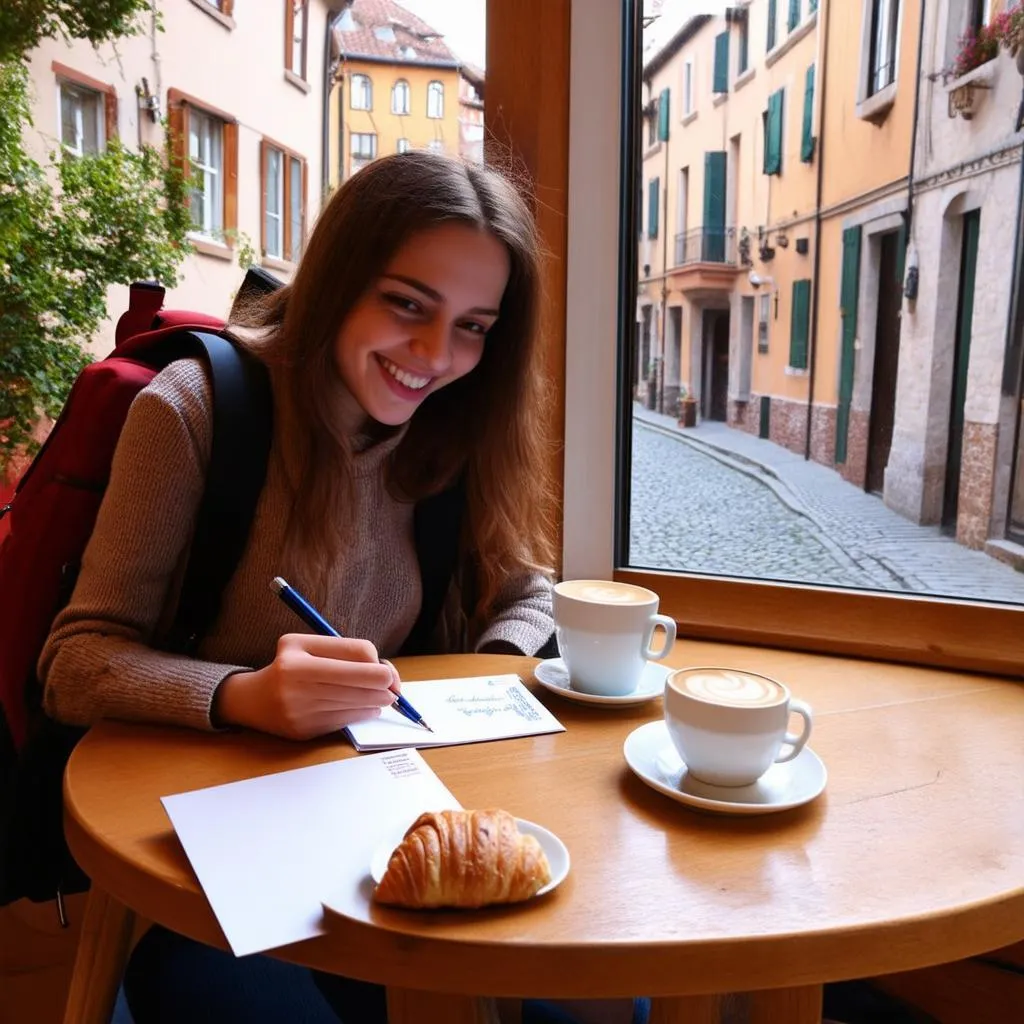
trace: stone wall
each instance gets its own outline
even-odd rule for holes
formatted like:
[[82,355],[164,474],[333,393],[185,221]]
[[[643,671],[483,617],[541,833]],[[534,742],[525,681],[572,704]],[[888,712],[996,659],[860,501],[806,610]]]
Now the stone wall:
[[836,466],[843,478],[863,489],[866,482],[870,413],[864,410],[851,409],[847,435],[846,461]]
[[992,511],[998,429],[994,424],[966,422],[964,426],[960,481],[957,508],[957,541],[966,546],[977,549],[983,548],[988,537]]

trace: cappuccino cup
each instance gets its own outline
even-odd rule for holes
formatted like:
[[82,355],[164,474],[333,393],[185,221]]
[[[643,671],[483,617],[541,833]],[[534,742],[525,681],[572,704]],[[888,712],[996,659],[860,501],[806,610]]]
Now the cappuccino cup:
[[[667,677],[664,695],[664,716],[670,737],[689,774],[699,780],[714,786],[737,787],[753,784],[774,764],[793,760],[804,747],[811,732],[812,712],[808,705],[791,697],[789,690],[778,681],[754,672],[716,667],[693,667],[674,671]],[[795,714],[802,719],[802,729],[795,734],[788,731],[790,717]]]
[[[671,650],[676,638],[676,622],[667,616],[657,614],[659,598],[653,591],[632,584],[598,580],[570,580],[555,584],[553,600],[556,635],[560,653],[566,664],[573,689],[600,696],[623,696],[636,690],[648,660],[662,660]],[[655,629],[659,626],[665,631],[660,648],[653,647]]]

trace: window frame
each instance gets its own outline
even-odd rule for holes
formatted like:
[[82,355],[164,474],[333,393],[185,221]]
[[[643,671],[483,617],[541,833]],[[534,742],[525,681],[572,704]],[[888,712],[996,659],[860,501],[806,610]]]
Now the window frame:
[[104,152],[109,141],[118,139],[118,101],[116,89],[113,85],[96,79],[60,62],[53,61],[51,65],[57,91],[57,138],[65,151],[78,155],[83,155],[65,144],[63,137],[62,88],[64,84],[77,91],[86,91],[96,94],[97,106],[102,108],[102,116],[97,116],[98,139],[97,153]]
[[[348,152],[349,160],[349,172],[350,176],[377,158],[379,141],[377,132],[350,132]],[[372,139],[372,154],[365,158],[361,152],[357,155],[354,149],[355,139]],[[354,159],[365,160],[365,163],[360,163],[359,167],[353,167]]]
[[[260,213],[261,239],[260,251],[263,260],[291,266],[298,262],[306,237],[308,200],[307,195],[308,163],[302,155],[265,135],[260,142],[260,179],[261,201]],[[267,246],[269,209],[268,204],[269,163],[272,153],[280,154],[281,161],[280,193],[281,197],[280,222],[281,254],[270,253]],[[300,238],[296,249],[293,234],[292,204],[294,199],[292,185],[292,170],[294,163],[301,167],[299,206]]]
[[222,123],[222,218],[223,224],[219,235],[209,235],[197,229],[190,230],[189,236],[195,240],[197,250],[210,255],[220,255],[234,248],[238,222],[238,121],[234,116],[175,88],[169,88],[168,93],[168,117],[172,159],[181,167],[187,183],[191,177],[191,162],[189,156],[189,146],[192,111],[216,119]]
[[[433,79],[428,83],[427,90],[427,96],[426,117],[433,119],[444,119],[444,114],[445,99],[444,92],[444,83],[437,79]],[[433,97],[437,97],[437,113],[432,113],[432,101]]]
[[[637,209],[634,201],[623,202],[620,167],[636,158],[637,114],[622,105],[623,76],[608,71],[623,64],[623,42],[638,38],[640,4],[628,16],[620,0],[523,0],[512,9],[501,0],[488,0],[489,53],[485,119],[495,125],[493,145],[514,145],[547,199],[537,207],[538,224],[547,249],[555,254],[546,276],[549,367],[560,400],[552,405],[553,426],[566,442],[552,457],[562,487],[560,576],[614,578],[653,587],[661,596],[662,610],[678,619],[681,636],[872,658],[1020,676],[1019,636],[1024,635],[1024,609],[1013,606],[673,573],[625,567],[619,559],[624,522],[619,511],[628,500],[628,480],[621,481],[615,452],[631,448],[629,403],[617,384],[624,367],[618,329],[636,315],[629,298],[636,279],[635,244]],[[546,80],[552,88],[544,103],[520,94],[536,56],[528,41],[545,38]],[[639,59],[630,49],[623,73],[639,97]],[[515,112],[501,121],[498,111]]]
[[[349,106],[350,110],[373,112],[373,81],[368,74],[360,72],[351,72],[349,79]],[[360,99],[360,104],[365,101],[365,105],[355,105],[357,92],[356,85],[358,79],[361,94]]]
[[284,64],[285,70],[305,81],[307,80],[308,59],[308,42],[309,0],[298,0],[301,4],[301,22],[299,40],[301,46],[300,55],[300,68],[295,68],[295,8],[297,0],[284,0],[285,12],[285,30],[284,37],[285,51]]
[[[407,79],[402,78],[395,81],[392,86],[391,93],[391,113],[397,116],[408,116],[411,112],[411,86]],[[399,86],[404,86],[404,96],[405,98],[404,109],[397,109],[396,101],[399,91]]]
[[399,137],[396,141],[396,153],[402,154],[411,151],[412,147],[411,141],[406,137]]
[[[901,19],[901,0],[869,0],[868,9],[869,22],[868,35],[866,98],[870,99],[896,84],[898,73],[898,65]],[[879,36],[883,26],[887,32],[885,36],[888,58],[884,66],[888,69],[888,78],[882,83],[878,77],[883,65],[879,63],[878,47],[880,42]],[[883,14],[887,15],[887,26],[883,22]]]

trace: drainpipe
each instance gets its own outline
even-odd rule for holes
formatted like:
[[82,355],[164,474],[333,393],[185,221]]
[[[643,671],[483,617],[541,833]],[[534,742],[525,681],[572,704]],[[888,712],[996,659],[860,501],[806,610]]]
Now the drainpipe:
[[669,141],[666,137],[664,141],[665,150],[663,203],[664,215],[663,246],[661,308],[661,334],[660,338],[661,358],[657,381],[658,392],[657,399],[657,411],[664,412],[664,398],[667,351],[666,325],[667,321],[668,272],[667,255],[669,227],[668,211],[669,181]]
[[904,215],[906,242],[908,249],[910,244],[914,210],[914,178],[919,120],[922,71],[922,64],[927,0],[920,0],[920,19],[917,52],[917,76],[915,84],[915,91],[910,159],[908,178],[908,186],[907,209]]
[[809,376],[805,436],[805,460],[810,460],[815,382],[817,340],[819,321],[822,218],[822,205],[825,147],[825,135],[824,128],[827,96],[828,52],[832,0],[828,0],[819,8],[819,18],[823,20],[820,68],[819,124],[814,235],[813,286],[811,320],[811,336],[809,340],[808,367]]

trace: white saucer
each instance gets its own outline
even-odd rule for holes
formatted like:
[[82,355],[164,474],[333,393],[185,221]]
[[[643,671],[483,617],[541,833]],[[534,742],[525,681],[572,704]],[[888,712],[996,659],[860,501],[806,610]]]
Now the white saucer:
[[737,815],[755,815],[782,811],[802,805],[816,798],[826,787],[827,772],[823,763],[809,747],[805,747],[793,761],[773,765],[757,782],[745,787],[719,787],[700,782],[689,775],[673,744],[663,720],[646,724],[633,731],[626,739],[623,752],[630,769],[643,781],[656,790],[679,802],[719,813]]
[[655,662],[648,662],[642,674],[637,688],[628,694],[613,696],[596,695],[573,689],[565,662],[560,657],[541,661],[534,670],[534,677],[543,687],[564,698],[582,703],[619,706],[640,704],[663,695],[666,680],[671,668]]
[[[570,867],[570,859],[568,850],[562,841],[552,832],[532,822],[516,818],[516,822],[520,832],[525,835],[533,835],[546,855],[551,871],[551,880],[534,895],[541,896],[551,891],[567,877]],[[371,856],[370,873],[375,883],[379,884],[384,875],[391,855],[401,839],[397,841],[393,838],[381,843]]]

